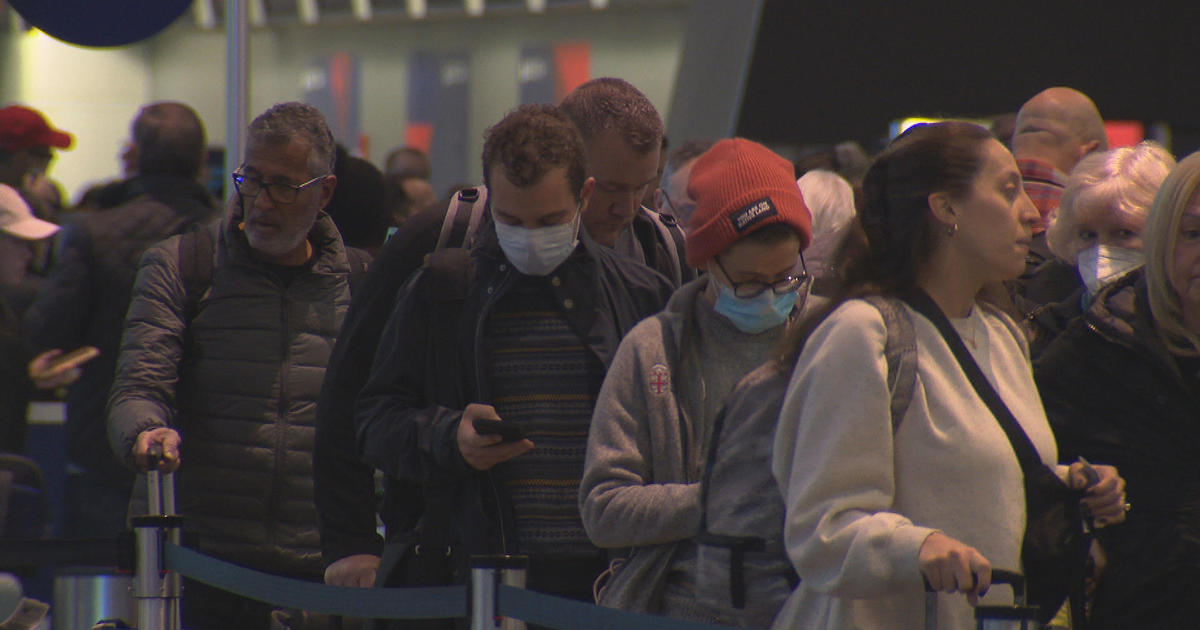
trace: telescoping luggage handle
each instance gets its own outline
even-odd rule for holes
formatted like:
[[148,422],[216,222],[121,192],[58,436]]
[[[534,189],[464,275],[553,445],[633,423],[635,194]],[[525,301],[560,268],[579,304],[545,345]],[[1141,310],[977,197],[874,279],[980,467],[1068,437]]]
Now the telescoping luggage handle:
[[137,603],[138,624],[139,630],[180,630],[179,602],[181,587],[179,574],[173,571],[165,571],[163,567],[163,541],[179,544],[182,519],[176,513],[173,473],[159,473],[158,468],[162,460],[161,445],[155,444],[148,449],[146,474],[148,491],[148,513],[131,519],[135,531],[136,553],[134,596]]
[[[1025,605],[1025,577],[1014,571],[994,568],[991,573],[992,584],[1008,584],[1013,592],[1013,605],[1001,605],[979,606],[975,608],[977,630],[1029,630],[1037,627],[1029,622],[1036,623],[1038,608]],[[925,579],[925,630],[937,630],[938,593]]]

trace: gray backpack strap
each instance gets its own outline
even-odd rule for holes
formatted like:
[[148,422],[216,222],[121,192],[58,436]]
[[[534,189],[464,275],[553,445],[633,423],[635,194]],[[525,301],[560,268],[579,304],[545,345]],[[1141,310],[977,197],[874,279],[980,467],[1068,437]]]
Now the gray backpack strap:
[[460,190],[449,204],[435,247],[435,251],[456,247],[464,247],[475,232],[479,224],[482,220],[487,199],[487,191],[485,186],[479,186]]
[[671,260],[673,277],[671,279],[676,286],[682,285],[683,276],[683,264],[680,251],[682,247],[683,235],[682,231],[673,221],[669,224],[663,219],[663,215],[652,209],[643,207],[642,210],[647,214],[658,233],[666,251]]
[[918,358],[915,334],[911,317],[900,300],[876,295],[872,295],[862,298],[880,312],[884,320],[887,332],[884,352],[888,369],[888,385],[891,396],[891,416],[893,433],[897,431],[914,395]]

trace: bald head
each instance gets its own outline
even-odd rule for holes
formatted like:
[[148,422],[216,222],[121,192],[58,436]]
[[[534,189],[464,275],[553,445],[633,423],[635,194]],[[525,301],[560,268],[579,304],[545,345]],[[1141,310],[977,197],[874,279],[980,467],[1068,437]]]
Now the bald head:
[[1013,155],[1018,158],[1034,158],[1048,162],[1064,173],[1069,174],[1077,163],[1087,154],[1108,149],[1107,137],[1102,117],[1091,99],[1079,91],[1065,87],[1052,87],[1037,94],[1023,105],[1017,115],[1013,137]]

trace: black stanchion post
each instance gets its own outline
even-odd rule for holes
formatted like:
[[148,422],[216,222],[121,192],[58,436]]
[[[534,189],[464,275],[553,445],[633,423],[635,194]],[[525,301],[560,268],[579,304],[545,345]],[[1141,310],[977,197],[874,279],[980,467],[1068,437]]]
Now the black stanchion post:
[[470,601],[471,630],[525,630],[526,625],[523,621],[498,616],[497,597],[498,585],[502,584],[525,589],[528,564],[528,556],[499,555],[501,556],[472,556],[471,590]]

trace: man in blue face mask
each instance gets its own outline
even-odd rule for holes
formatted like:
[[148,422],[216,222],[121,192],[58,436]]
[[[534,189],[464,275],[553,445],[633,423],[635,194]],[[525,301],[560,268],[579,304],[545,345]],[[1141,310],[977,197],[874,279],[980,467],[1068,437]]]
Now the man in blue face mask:
[[[492,221],[482,224],[469,250],[449,249],[434,252],[403,292],[383,333],[369,381],[358,398],[356,418],[358,444],[365,460],[393,478],[420,483],[427,489],[425,512],[409,538],[425,548],[450,548],[448,579],[463,581],[468,556],[485,552],[530,555],[529,588],[590,601],[592,580],[606,565],[605,554],[591,544],[583,530],[576,501],[586,439],[594,402],[621,337],[639,321],[663,308],[672,289],[664,276],[596,244],[580,226],[580,210],[595,184],[584,172],[584,151],[579,132],[556,106],[531,104],[516,109],[486,133],[483,161]],[[380,573],[388,573],[386,552]]]
[[[679,289],[663,312],[637,326],[622,343],[602,389],[592,425],[580,498],[583,521],[593,542],[602,547],[634,548],[634,553],[601,595],[601,604],[697,620],[724,618],[695,598],[697,546],[691,541],[699,526],[699,484],[707,437],[722,405],[740,379],[766,361],[787,327],[804,305],[809,283],[800,252],[811,241],[811,217],[795,181],[791,163],[759,144],[740,138],[719,141],[693,164],[686,192],[697,203],[690,220],[686,247],[688,264],[709,272]],[[651,587],[645,582],[657,577],[665,581]]]

